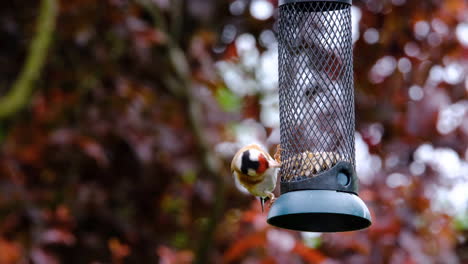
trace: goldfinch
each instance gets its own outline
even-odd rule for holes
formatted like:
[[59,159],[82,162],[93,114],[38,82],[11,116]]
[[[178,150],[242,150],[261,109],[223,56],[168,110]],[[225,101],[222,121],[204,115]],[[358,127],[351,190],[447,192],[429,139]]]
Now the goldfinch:
[[231,164],[231,170],[235,179],[253,195],[260,197],[261,204],[263,212],[265,198],[269,198],[271,202],[275,199],[273,192],[276,186],[277,178],[277,168],[281,167],[278,154],[279,148],[275,156],[276,160],[270,156],[268,152],[267,152],[258,145],[254,144],[251,144],[240,149],[235,155]]

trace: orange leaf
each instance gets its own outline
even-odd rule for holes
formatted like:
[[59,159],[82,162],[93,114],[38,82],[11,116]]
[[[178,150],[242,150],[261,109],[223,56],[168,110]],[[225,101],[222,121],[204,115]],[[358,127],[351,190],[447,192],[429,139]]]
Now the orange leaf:
[[277,262],[274,258],[270,256],[271,257],[267,257],[263,259],[260,263],[261,264],[276,264]]
[[19,261],[21,254],[19,245],[17,243],[6,241],[8,240],[0,239],[0,263],[5,264],[10,264],[16,263]]
[[246,251],[252,248],[258,247],[262,245],[265,245],[266,241],[266,237],[265,232],[258,232],[253,234],[252,234],[243,238],[242,238],[233,244],[226,252],[223,257],[223,263],[229,263],[235,260],[246,253]]
[[317,250],[310,248],[309,248],[302,243],[299,242],[298,241],[292,251],[299,255],[306,261],[309,263],[320,263],[327,258]]
[[116,238],[111,238],[108,242],[108,246],[112,254],[113,258],[114,258],[117,260],[121,260],[130,255],[130,250],[129,246],[122,243]]

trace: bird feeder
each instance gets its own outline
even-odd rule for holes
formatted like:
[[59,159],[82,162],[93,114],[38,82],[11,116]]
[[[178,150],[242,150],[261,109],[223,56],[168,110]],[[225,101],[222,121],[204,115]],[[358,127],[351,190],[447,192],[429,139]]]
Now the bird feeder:
[[349,231],[368,227],[371,223],[370,213],[363,201],[358,197],[358,182],[355,170],[355,155],[354,134],[355,130],[351,17],[351,0],[280,0],[278,28],[279,54],[279,90],[281,145],[281,160],[282,166],[279,172],[281,180],[281,195],[271,207],[267,220],[269,224],[283,228],[302,231],[327,232]]

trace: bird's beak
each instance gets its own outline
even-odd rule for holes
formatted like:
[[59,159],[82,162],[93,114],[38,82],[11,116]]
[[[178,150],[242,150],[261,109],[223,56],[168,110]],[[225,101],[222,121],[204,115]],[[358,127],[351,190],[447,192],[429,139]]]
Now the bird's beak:
[[261,197],[260,198],[261,206],[262,210],[262,214],[264,212],[264,208],[265,198]]
[[276,168],[282,167],[280,166],[282,165],[278,162],[274,160],[270,160],[269,163],[269,167]]

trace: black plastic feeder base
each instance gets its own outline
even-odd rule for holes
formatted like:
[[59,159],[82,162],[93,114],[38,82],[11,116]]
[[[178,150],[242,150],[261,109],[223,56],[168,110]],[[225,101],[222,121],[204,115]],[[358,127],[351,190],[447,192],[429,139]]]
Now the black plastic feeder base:
[[371,225],[371,217],[368,209],[364,203],[357,195],[350,193],[331,190],[301,190],[284,193],[280,196],[272,206],[269,212],[267,222],[272,225],[282,228],[300,231],[313,232],[334,232],[351,231],[365,228]]

